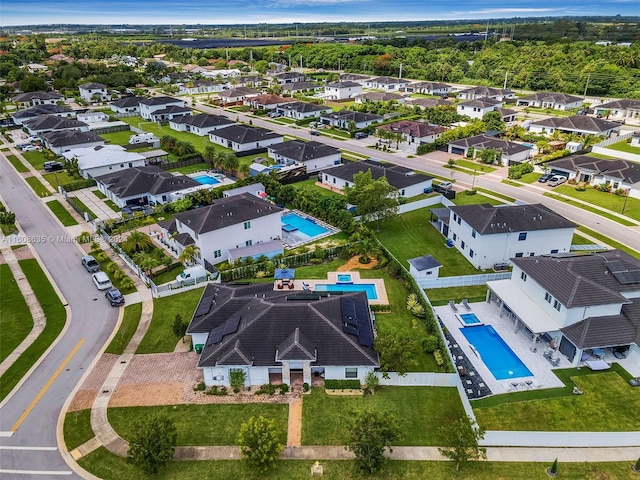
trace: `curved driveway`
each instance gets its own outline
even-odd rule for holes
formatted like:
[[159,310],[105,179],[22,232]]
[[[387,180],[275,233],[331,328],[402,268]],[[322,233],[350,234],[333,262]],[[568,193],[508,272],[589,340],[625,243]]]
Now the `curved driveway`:
[[8,208],[16,214],[17,220],[26,236],[48,236],[46,243],[31,243],[71,310],[65,329],[57,342],[23,383],[0,406],[0,479],[56,478],[64,472],[64,478],[81,478],[71,473],[56,446],[56,423],[63,404],[75,386],[89,368],[117,322],[118,310],[109,306],[104,297],[94,286],[89,275],[80,265],[81,251],[75,243],[67,243],[69,235],[31,189],[8,163],[4,155],[0,155],[0,191]]

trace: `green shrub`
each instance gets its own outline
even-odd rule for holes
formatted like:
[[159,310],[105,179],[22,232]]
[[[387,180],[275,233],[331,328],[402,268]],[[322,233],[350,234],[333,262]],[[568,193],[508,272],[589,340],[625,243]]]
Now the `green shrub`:
[[443,366],[444,364],[444,359],[442,353],[439,349],[438,349],[433,352],[433,353],[435,360],[438,366]]
[[280,394],[282,395],[288,393],[289,389],[289,386],[290,385],[282,383],[284,384],[279,385]]
[[328,379],[330,380],[325,380],[325,389],[335,390],[350,389],[360,389],[361,387],[360,381],[356,379],[352,380],[353,379],[339,380],[334,380]]
[[246,374],[244,370],[238,369],[232,369],[229,374],[230,376],[230,385],[234,393],[237,393],[244,387],[246,379]]
[[272,395],[275,393],[276,389],[276,385],[270,384],[264,384],[254,393],[257,395],[263,394]]
[[195,391],[204,391],[206,387],[204,382],[200,382],[192,389]]
[[304,384],[303,382],[302,389],[303,387],[303,392],[308,392],[310,387],[308,383],[306,381]]
[[422,349],[427,353],[434,353],[435,351],[438,347],[438,338],[432,335],[427,337],[422,338],[421,343]]

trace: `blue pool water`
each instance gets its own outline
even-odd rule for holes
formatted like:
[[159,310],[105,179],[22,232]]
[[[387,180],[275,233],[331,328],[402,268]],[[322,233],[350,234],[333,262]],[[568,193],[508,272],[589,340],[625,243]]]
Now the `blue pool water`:
[[302,217],[294,213],[287,213],[281,217],[281,222],[285,231],[299,233],[310,239],[327,233],[329,230],[319,225],[312,221]]
[[465,327],[460,329],[462,333],[470,344],[474,346],[482,360],[497,380],[516,378],[531,376],[531,372],[497,333],[492,326],[488,325],[483,326]]
[[352,282],[352,278],[350,274],[338,274],[337,277],[337,282],[340,283],[350,283]]
[[198,176],[191,177],[201,184],[212,185],[218,184],[221,183],[219,180],[212,176],[208,175],[198,175]]
[[474,313],[463,313],[458,315],[463,324],[468,325],[466,326],[478,325],[482,323]]
[[377,292],[375,284],[315,284],[315,291],[328,291],[357,292],[362,291],[366,292],[367,298],[370,300],[378,300]]

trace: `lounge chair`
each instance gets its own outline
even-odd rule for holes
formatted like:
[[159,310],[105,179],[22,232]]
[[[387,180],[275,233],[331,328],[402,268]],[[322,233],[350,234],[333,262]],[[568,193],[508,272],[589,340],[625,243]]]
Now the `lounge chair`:
[[467,311],[471,311],[471,308],[468,303],[468,300],[465,298],[466,299],[462,299],[461,303]]
[[600,348],[593,348],[592,350],[593,356],[594,356],[599,359],[600,359],[604,358],[605,354],[605,350]]
[[310,286],[311,285],[305,282],[302,282],[302,284],[303,290],[308,291],[312,290],[311,289]]
[[459,311],[458,310],[455,304],[454,300],[450,300],[449,303],[450,308],[455,312]]
[[551,360],[552,358],[553,352],[551,351],[546,351],[543,353],[543,357],[547,359],[547,360]]
[[561,359],[559,358],[561,357],[558,357],[554,359],[549,359],[549,361],[552,367],[557,367],[559,364]]

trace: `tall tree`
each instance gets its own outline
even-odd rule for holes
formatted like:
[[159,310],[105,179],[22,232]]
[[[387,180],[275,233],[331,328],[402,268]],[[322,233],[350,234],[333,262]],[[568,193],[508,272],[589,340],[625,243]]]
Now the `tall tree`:
[[127,460],[139,468],[147,475],[155,475],[169,461],[173,459],[177,442],[177,429],[172,421],[163,417],[154,417],[147,421],[136,423],[133,435],[129,442],[129,448],[127,456]]
[[418,344],[415,339],[407,335],[385,332],[378,334],[375,340],[375,348],[380,354],[381,369],[384,375],[390,372],[396,372],[400,375],[405,375],[408,370],[416,364],[416,357],[420,354]]
[[440,429],[444,440],[444,447],[439,447],[440,453],[455,462],[456,468],[457,472],[461,464],[471,460],[486,459],[486,449],[479,446],[478,441],[484,438],[485,432],[482,428],[478,426],[470,416],[465,416],[460,418],[451,425],[442,426]]
[[384,453],[387,448],[391,451],[390,444],[400,437],[401,430],[397,419],[387,412],[368,409],[363,409],[352,416],[349,426],[349,434],[346,449],[354,453],[357,467],[364,473],[371,474],[378,472],[382,467],[385,461]]
[[280,432],[276,427],[275,420],[266,418],[261,415],[257,417],[253,416],[247,422],[242,424],[238,436],[238,442],[241,448],[241,452],[247,461],[258,469],[264,471],[274,466],[279,455],[283,448],[279,440]]
[[378,178],[377,180],[373,180],[370,169],[366,172],[361,172],[354,175],[354,182],[353,186],[344,187],[346,198],[349,203],[356,205],[358,215],[361,215],[363,222],[368,222],[377,221],[377,231],[380,231],[380,224],[382,220],[391,218],[398,214],[399,202],[397,189],[390,185],[385,177]]
[[184,248],[178,258],[179,261],[185,263],[192,264],[198,257],[199,252],[200,248],[195,245],[189,245]]

